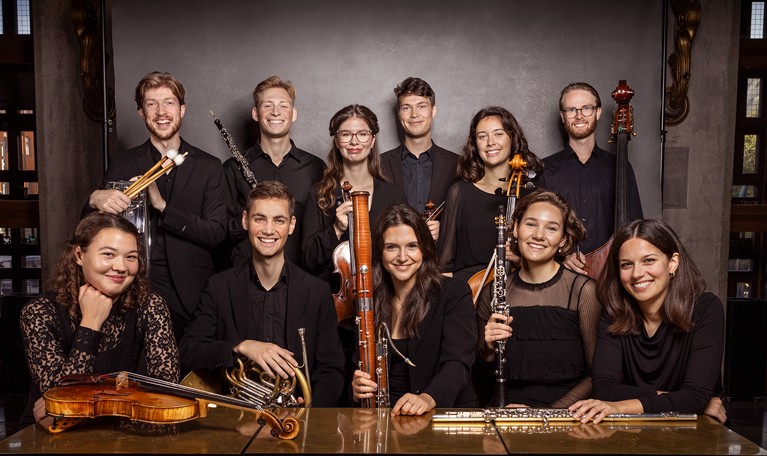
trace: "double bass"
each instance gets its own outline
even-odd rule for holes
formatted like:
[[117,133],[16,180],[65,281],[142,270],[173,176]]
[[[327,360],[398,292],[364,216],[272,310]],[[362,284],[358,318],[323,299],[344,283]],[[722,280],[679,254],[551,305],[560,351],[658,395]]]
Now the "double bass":
[[[611,143],[616,143],[615,203],[614,230],[630,221],[629,194],[629,185],[628,178],[629,172],[628,143],[632,136],[637,136],[634,131],[633,108],[630,104],[630,100],[634,95],[634,91],[627,85],[626,80],[620,80],[618,85],[611,95],[617,104],[611,129]],[[608,254],[613,240],[613,235],[607,242],[595,250],[586,254],[586,264],[584,268],[590,277],[598,280],[606,263]]]

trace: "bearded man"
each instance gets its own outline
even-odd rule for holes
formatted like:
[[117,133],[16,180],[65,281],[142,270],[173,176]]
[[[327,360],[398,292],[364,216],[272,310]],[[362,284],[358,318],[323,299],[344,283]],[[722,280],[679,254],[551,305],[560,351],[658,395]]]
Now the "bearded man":
[[[153,72],[146,75],[139,83],[135,92],[138,113],[151,135],[145,143],[111,158],[104,178],[105,182],[131,179],[142,175],[172,149],[188,154],[181,166],[173,167],[147,188],[147,195],[150,206],[151,249],[148,260],[151,285],[166,301],[170,310],[176,339],[180,339],[197,306],[200,294],[207,279],[215,272],[213,249],[225,239],[228,199],[223,169],[219,159],[185,142],[179,132],[185,112],[184,96],[185,91],[181,83],[170,73]],[[120,214],[130,205],[130,199],[122,191],[104,188],[94,191],[90,196],[88,209]]]
[[[560,117],[568,136],[568,141],[563,150],[544,158],[544,170],[541,185],[564,196],[572,206],[586,228],[588,237],[579,247],[579,251],[570,255],[565,262],[565,266],[584,275],[585,258],[584,254],[597,249],[610,239],[615,229],[615,189],[616,155],[598,147],[595,138],[595,132],[601,113],[601,100],[597,91],[584,81],[568,84],[561,92],[559,101]],[[642,208],[633,168],[628,164],[629,199],[628,203],[630,220],[642,218]]]

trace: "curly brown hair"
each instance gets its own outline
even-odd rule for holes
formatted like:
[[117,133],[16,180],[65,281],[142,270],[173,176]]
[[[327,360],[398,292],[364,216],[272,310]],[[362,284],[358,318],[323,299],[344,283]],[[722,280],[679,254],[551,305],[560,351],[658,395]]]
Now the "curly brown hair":
[[56,296],[56,301],[66,309],[71,316],[79,314],[79,289],[85,282],[82,267],[77,264],[74,248],[79,247],[82,251],[86,251],[100,231],[107,228],[114,228],[134,236],[138,245],[139,259],[139,268],[133,281],[119,297],[115,304],[121,313],[133,308],[138,307],[147,301],[149,294],[149,282],[147,273],[146,260],[143,253],[142,241],[137,229],[130,221],[115,215],[103,212],[93,212],[79,222],[71,239],[67,241],[66,248],[60,257],[58,269],[50,284]]
[[493,106],[484,108],[475,114],[471,122],[469,134],[458,161],[456,172],[456,178],[467,182],[478,182],[484,175],[484,164],[479,154],[476,141],[476,130],[479,122],[485,118],[494,116],[500,119],[504,129],[511,139],[511,145],[510,158],[518,153],[522,155],[529,169],[533,170],[537,175],[541,175],[543,170],[543,162],[529,150],[523,131],[514,117],[509,111],[501,107]]
[[[526,211],[532,204],[539,203],[548,203],[560,210],[562,217],[565,243],[558,254],[560,257],[565,257],[571,254],[579,243],[586,239],[587,235],[586,229],[569,203],[565,198],[554,192],[538,190],[520,199],[515,208],[512,217],[510,229],[516,224],[520,223],[523,218]],[[511,250],[515,255],[520,256],[520,251],[516,242],[511,242]]]

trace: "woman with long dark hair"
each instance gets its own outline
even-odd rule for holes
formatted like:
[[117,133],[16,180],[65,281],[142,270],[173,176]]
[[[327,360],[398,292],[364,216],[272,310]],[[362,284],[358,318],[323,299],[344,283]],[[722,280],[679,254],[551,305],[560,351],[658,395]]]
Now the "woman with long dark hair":
[[[509,317],[494,312],[491,306],[492,287],[486,287],[479,301],[477,316],[482,338],[478,359],[479,371],[490,374],[494,371],[496,359],[495,347],[499,341],[505,340],[506,374],[505,405],[564,408],[591,395],[591,366],[596,341],[600,307],[596,297],[596,282],[566,268],[556,260],[573,252],[575,247],[586,235],[585,228],[567,201],[557,193],[537,191],[521,199],[512,216],[512,252],[519,257],[520,267],[507,278],[506,301],[510,308]],[[485,384],[489,390],[493,376],[485,375]]]
[[122,217],[102,212],[90,214],[79,223],[60,260],[57,272],[52,281],[51,291],[25,305],[20,317],[25,352],[33,383],[25,418],[31,418],[33,402],[35,419],[41,419],[45,411],[42,400],[37,401],[45,391],[56,385],[61,377],[72,374],[101,374],[124,370],[174,382],[179,380],[179,355],[172,328],[169,311],[163,298],[149,289],[145,258],[136,227]]
[[503,107],[487,107],[476,113],[471,122],[469,134],[459,160],[456,175],[457,182],[449,188],[439,236],[440,242],[439,263],[443,272],[466,281],[476,272],[486,267],[493,253],[496,240],[494,219],[498,212],[498,205],[506,205],[506,197],[498,191],[506,186],[503,181],[510,173],[509,161],[518,152],[527,162],[527,167],[540,175],[543,169],[542,163],[529,149],[523,132],[513,115]]
[[[473,323],[473,311],[469,286],[464,282],[442,276],[438,268],[436,247],[425,221],[416,211],[406,204],[397,204],[386,209],[381,215],[372,232],[373,285],[374,309],[377,331],[384,323],[391,330],[392,342],[400,353],[412,361],[415,367],[409,367],[401,356],[389,349],[389,389],[393,415],[421,415],[437,407],[473,407],[478,404],[470,382],[470,374],[476,342],[476,329]],[[354,401],[374,397],[378,385],[367,373],[356,370],[352,384]]]
[[351,201],[343,202],[341,185],[347,180],[352,186],[352,191],[369,191],[369,203],[370,221],[372,225],[382,210],[393,203],[406,202],[406,197],[401,189],[385,181],[381,172],[380,159],[376,138],[379,128],[377,117],[369,108],[357,104],[344,107],[331,118],[329,125],[329,132],[334,141],[327,157],[328,167],[324,172],[322,180],[318,183],[316,200],[309,200],[304,218],[303,260],[308,269],[323,279],[329,280],[333,269],[332,254],[336,246],[348,238],[348,214],[352,209]]
[[719,388],[724,336],[724,314],[722,304],[716,296],[705,291],[705,281],[674,231],[662,221],[648,219],[634,221],[622,227],[616,232],[600,282],[598,296],[604,308],[599,327],[599,334],[593,365],[593,399],[580,401],[569,407],[576,418],[598,422],[612,413],[654,413],[671,411],[685,413],[707,413],[721,421],[726,418],[718,398],[712,398]]

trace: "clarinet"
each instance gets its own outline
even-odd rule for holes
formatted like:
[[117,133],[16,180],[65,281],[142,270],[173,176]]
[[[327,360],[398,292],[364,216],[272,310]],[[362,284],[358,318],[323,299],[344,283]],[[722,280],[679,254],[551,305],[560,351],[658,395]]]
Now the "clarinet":
[[256,177],[249,167],[248,163],[244,156],[241,154],[233,140],[228,133],[226,129],[212,111],[209,113],[213,116],[215,124],[219,130],[222,138],[230,150],[232,155],[235,159],[241,171],[251,188],[255,188],[258,183]]
[[[495,222],[497,226],[497,242],[494,268],[493,287],[493,294],[491,304],[492,312],[509,317],[509,306],[506,300],[506,279],[505,252],[506,232],[507,228],[505,210],[504,206],[500,205],[498,209],[498,214],[495,218]],[[496,396],[499,407],[504,407],[506,403],[505,395],[506,391],[506,356],[505,352],[506,340],[501,340],[497,342],[495,349],[496,361],[495,375],[496,385]]]

